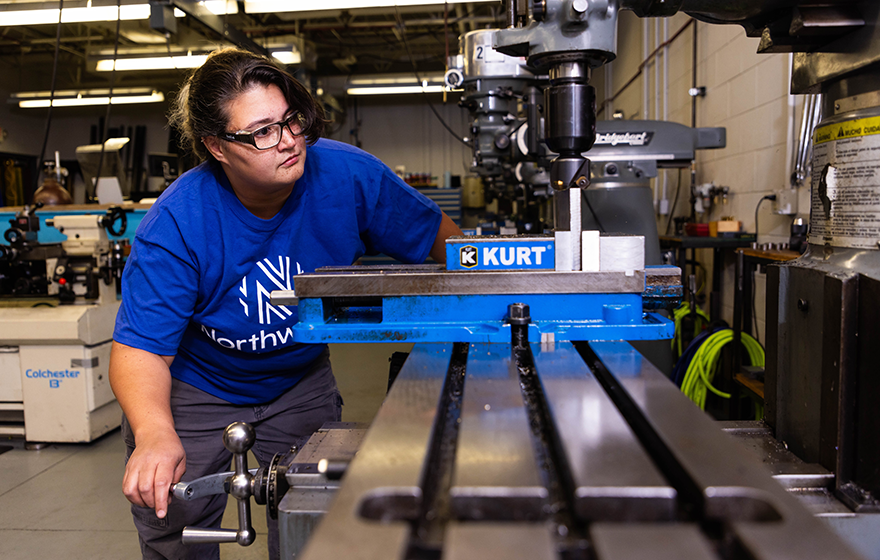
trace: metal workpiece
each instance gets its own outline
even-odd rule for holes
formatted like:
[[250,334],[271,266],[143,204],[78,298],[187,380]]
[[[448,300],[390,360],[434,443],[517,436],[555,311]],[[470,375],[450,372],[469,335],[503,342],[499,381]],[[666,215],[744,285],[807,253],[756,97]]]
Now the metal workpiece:
[[517,365],[512,360],[512,350],[509,344],[477,344],[470,347],[455,458],[455,467],[450,496],[452,511],[455,518],[461,520],[533,520],[546,518],[548,491],[543,485],[532,446],[529,428],[529,419],[524,405]]
[[350,465],[344,481],[337,494],[333,506],[315,532],[303,553],[303,559],[351,558],[387,560],[403,557],[409,545],[412,523],[419,515],[423,501],[423,480],[428,461],[444,387],[449,373],[454,348],[453,344],[423,344],[415,347],[405,363],[386,400],[366,435],[360,450]]
[[297,275],[294,280],[295,292],[280,290],[271,292],[272,305],[287,305],[290,298],[366,297],[469,295],[565,294],[616,293],[641,293],[645,287],[645,271],[636,271],[631,277],[622,272],[593,272],[519,271],[515,273],[505,272],[474,272],[462,271],[450,272],[428,269],[424,271],[410,271],[393,268],[355,266],[344,269],[319,269],[313,273]]
[[[583,228],[582,215],[582,195],[583,189],[579,187],[561,189],[554,197],[554,204],[556,220],[555,236],[557,248],[555,268],[557,272],[581,271],[583,266],[582,259],[582,232]],[[589,174],[589,160],[581,160],[586,166],[586,173]],[[553,170],[559,170],[559,166],[551,168],[551,175]]]
[[[768,420],[774,427],[780,439],[785,441],[796,454],[808,462],[820,463],[835,471],[837,451],[841,443],[837,435],[824,433],[822,428],[837,431],[840,415],[841,390],[846,390],[846,385],[841,386],[849,363],[847,354],[853,352],[854,329],[844,321],[840,313],[847,300],[857,296],[859,285],[858,275],[837,270],[830,279],[826,271],[793,265],[782,267],[771,273],[772,283],[780,287],[776,296],[791,316],[783,324],[776,327],[776,331],[786,337],[768,349],[766,389],[765,398],[769,406]],[[768,317],[775,317],[780,306],[768,306]]]
[[699,519],[724,523],[745,553],[758,559],[860,558],[769,475],[757,458],[745,452],[730,437],[724,436],[710,418],[689,403],[670,381],[626,343],[614,342],[577,343],[577,348],[624,415],[665,476],[678,489],[682,511]]
[[535,350],[534,362],[563,453],[571,473],[576,514],[585,521],[673,521],[676,517],[676,492],[663,477],[607,394],[570,343],[558,343],[552,347]]

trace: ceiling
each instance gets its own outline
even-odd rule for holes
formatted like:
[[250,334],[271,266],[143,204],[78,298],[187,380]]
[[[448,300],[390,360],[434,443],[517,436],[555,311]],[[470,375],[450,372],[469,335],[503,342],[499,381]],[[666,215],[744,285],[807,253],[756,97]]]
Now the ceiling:
[[[433,6],[261,14],[245,14],[241,2],[237,14],[208,17],[190,15],[177,19],[177,32],[166,35],[151,28],[148,20],[120,21],[117,46],[117,22],[61,24],[56,90],[109,87],[110,72],[95,72],[95,56],[102,51],[148,48],[161,52],[210,48],[219,44],[232,44],[222,39],[231,35],[264,47],[274,42],[294,41],[304,45],[306,63],[295,67],[306,78],[412,72],[415,64],[419,72],[443,72],[447,53],[458,54],[458,36],[470,30],[502,26],[504,21],[503,3],[499,2],[448,5],[448,13],[443,5]],[[50,89],[58,25],[0,26],[0,87],[12,92]],[[174,90],[185,72],[181,70],[115,72],[114,87],[149,86],[166,92]]]

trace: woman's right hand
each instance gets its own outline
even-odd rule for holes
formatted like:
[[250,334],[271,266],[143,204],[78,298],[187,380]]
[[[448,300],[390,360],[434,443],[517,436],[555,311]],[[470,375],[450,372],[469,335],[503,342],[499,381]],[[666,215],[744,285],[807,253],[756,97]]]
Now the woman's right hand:
[[170,406],[171,376],[169,368],[173,360],[172,356],[162,356],[128,346],[114,341],[111,352],[110,367],[110,383],[132,429],[135,439],[135,448],[128,460],[123,481],[123,491],[128,500],[139,506],[153,508],[160,519],[167,514],[171,486],[180,480],[186,469],[185,451],[175,431]]
[[136,446],[128,461],[123,481],[123,493],[133,504],[154,509],[158,518],[164,518],[166,514],[172,485],[179,482],[186,469],[186,459],[184,450],[179,438],[174,431],[157,431],[138,434]]

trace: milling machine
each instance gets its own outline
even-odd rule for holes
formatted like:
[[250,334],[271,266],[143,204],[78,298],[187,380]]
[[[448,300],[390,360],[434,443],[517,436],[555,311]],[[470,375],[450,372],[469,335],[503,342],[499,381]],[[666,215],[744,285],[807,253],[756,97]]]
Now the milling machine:
[[[492,256],[511,265],[536,263],[535,246],[505,248],[454,239],[448,246],[450,261],[469,270],[331,270],[298,276],[294,293],[275,293],[273,305],[299,305],[301,323],[294,336],[301,341],[417,340],[416,344],[350,464],[329,508],[302,552],[302,558],[535,558],[860,559],[840,535],[863,554],[876,556],[877,516],[856,511],[872,509],[879,463],[871,441],[877,417],[870,409],[878,385],[871,365],[872,322],[857,309],[874,301],[877,239],[864,206],[878,188],[870,162],[875,120],[880,7],[876,2],[661,0],[509,0],[509,28],[495,33],[494,47],[509,55],[526,57],[529,68],[549,74],[544,99],[546,143],[557,155],[549,167],[557,218],[553,270],[473,271]],[[626,341],[633,330],[666,337],[662,321],[634,311],[652,298],[651,269],[631,265],[631,240],[609,252],[612,270],[601,270],[601,237],[582,231],[580,205],[591,174],[584,154],[595,142],[595,111],[589,71],[614,57],[618,9],[630,9],[640,16],[668,16],[682,10],[711,23],[738,23],[760,38],[763,51],[808,49],[794,55],[794,91],[825,89],[839,114],[821,124],[816,135],[819,176],[813,192],[814,225],[809,253],[799,262],[778,269],[780,290],[775,305],[768,380],[768,426],[751,424],[721,427],[700,411]],[[228,429],[225,442],[236,455],[236,473],[178,485],[174,495],[182,499],[227,489],[239,500],[239,530],[184,532],[184,541],[253,542],[247,499],[253,493],[278,516],[283,557],[299,557],[304,523],[297,513],[316,513],[308,500],[334,484],[314,474],[319,466],[288,453],[252,475],[242,457],[254,436],[245,425]],[[830,469],[783,448],[782,432],[831,454]],[[759,453],[749,452],[723,431],[734,433]]]
[[[473,157],[471,169],[481,177],[491,198],[506,198],[512,202],[511,215],[529,231],[540,232],[542,223],[554,221],[548,205],[558,187],[550,184],[551,160],[560,155],[549,149],[545,139],[546,123],[542,90],[548,85],[548,76],[533,73],[524,57],[508,56],[491,49],[497,29],[485,29],[466,33],[460,37],[460,53],[451,59],[445,82],[450,87],[464,89],[460,104],[471,116],[470,132]],[[657,265],[662,263],[656,226],[650,180],[658,176],[658,168],[685,168],[690,166],[697,150],[723,148],[726,144],[726,131],[722,128],[690,128],[673,122],[605,120],[595,122],[596,140],[588,154],[591,159],[589,170],[590,189],[579,189],[582,194],[581,229],[645,236],[646,264]]]
[[111,338],[118,306],[117,285],[124,262],[125,245],[122,241],[109,242],[107,228],[119,236],[125,229],[125,212],[118,208],[100,213],[80,215],[57,215],[44,221],[68,237],[60,243],[44,243],[36,239],[42,223],[36,207],[25,207],[12,219],[4,237],[9,244],[0,246],[0,409],[3,421],[0,425],[0,434],[21,437],[29,443],[65,442],[88,442],[119,426],[122,414],[110,387],[108,375]]

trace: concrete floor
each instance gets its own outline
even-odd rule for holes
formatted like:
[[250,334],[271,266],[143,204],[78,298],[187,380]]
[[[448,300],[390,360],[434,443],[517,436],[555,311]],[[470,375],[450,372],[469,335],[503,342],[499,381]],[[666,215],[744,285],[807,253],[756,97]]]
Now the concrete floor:
[[[0,441],[0,445],[12,445],[14,449],[0,455],[0,557],[4,560],[30,560],[42,558],[62,558],[66,560],[126,559],[140,557],[137,535],[131,520],[128,503],[121,491],[124,445],[118,429],[89,444],[55,444],[36,451],[26,449],[22,441]],[[373,344],[369,345],[331,345],[331,360],[345,403],[343,421],[370,422],[379,408],[387,387],[388,359],[394,351],[409,351],[411,344]],[[225,560],[267,559],[265,518],[262,507],[256,506],[252,514],[258,541],[246,548],[231,544],[221,545],[221,557]],[[224,523],[225,527],[234,527],[237,523],[234,500],[230,500]],[[251,456],[250,465],[255,466],[256,460]]]

